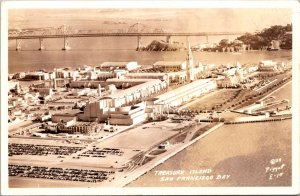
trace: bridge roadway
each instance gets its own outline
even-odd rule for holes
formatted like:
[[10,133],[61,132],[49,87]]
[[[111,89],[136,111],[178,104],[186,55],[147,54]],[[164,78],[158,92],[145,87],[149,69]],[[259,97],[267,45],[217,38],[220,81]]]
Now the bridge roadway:
[[171,33],[161,32],[159,33],[101,33],[81,34],[63,34],[43,35],[27,35],[9,36],[7,40],[25,39],[30,39],[51,38],[64,38],[69,37],[67,38],[74,37],[116,37],[121,36],[130,37],[137,36],[135,37],[148,36],[209,36],[230,35],[241,35],[247,33],[245,32],[205,32],[185,33]]

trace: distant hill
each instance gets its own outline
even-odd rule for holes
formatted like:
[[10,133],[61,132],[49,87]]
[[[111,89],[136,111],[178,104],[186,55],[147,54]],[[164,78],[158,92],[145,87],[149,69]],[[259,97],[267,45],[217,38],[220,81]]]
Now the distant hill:
[[148,46],[141,48],[140,49],[140,50],[147,51],[171,51],[184,50],[185,48],[183,44],[181,43],[176,42],[174,43],[168,43],[162,40],[153,40]]
[[271,26],[270,28],[266,28],[264,29],[260,32],[253,34],[248,33],[237,38],[237,40],[241,40],[244,44],[248,44],[250,45],[252,49],[258,49],[267,48],[271,46],[272,39],[273,40],[278,40],[280,44],[280,48],[283,49],[292,49],[292,26],[291,24],[287,24],[286,26],[279,25]]

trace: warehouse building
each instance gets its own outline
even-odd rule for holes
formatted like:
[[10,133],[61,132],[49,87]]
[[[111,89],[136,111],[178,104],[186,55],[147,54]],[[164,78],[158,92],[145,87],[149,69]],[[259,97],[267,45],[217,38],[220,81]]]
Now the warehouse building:
[[169,91],[154,98],[153,104],[166,104],[172,106],[178,106],[187,101],[188,101],[194,97],[197,97],[209,91],[217,88],[217,86],[216,81],[215,81],[211,79],[202,79],[190,83],[178,88],[171,91]]

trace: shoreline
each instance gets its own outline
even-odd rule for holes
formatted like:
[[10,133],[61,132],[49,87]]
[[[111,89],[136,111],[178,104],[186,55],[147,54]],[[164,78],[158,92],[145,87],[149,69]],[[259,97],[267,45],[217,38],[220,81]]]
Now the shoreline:
[[182,146],[171,152],[171,153],[167,155],[166,154],[164,158],[158,160],[153,164],[150,166],[151,168],[145,171],[139,172],[139,175],[137,175],[131,178],[132,180],[129,182],[124,184],[122,187],[126,186],[138,179],[141,176],[153,169],[159,165],[163,163],[183,150],[195,143],[199,140],[207,135],[212,132],[216,130],[220,127],[224,125],[224,123],[219,123],[202,134],[193,140]]

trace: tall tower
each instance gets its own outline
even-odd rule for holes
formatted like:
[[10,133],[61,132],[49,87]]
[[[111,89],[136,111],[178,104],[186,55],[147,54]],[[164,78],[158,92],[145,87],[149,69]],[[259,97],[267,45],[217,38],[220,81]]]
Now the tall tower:
[[101,98],[101,85],[99,83],[98,88],[98,94]]
[[187,81],[188,83],[192,82],[190,81],[193,80],[193,75],[191,74],[193,67],[193,58],[190,46],[190,43],[187,36],[187,50],[186,65],[187,63],[186,67],[186,71]]
[[54,77],[53,82],[53,89],[56,89],[57,87],[56,79]]

